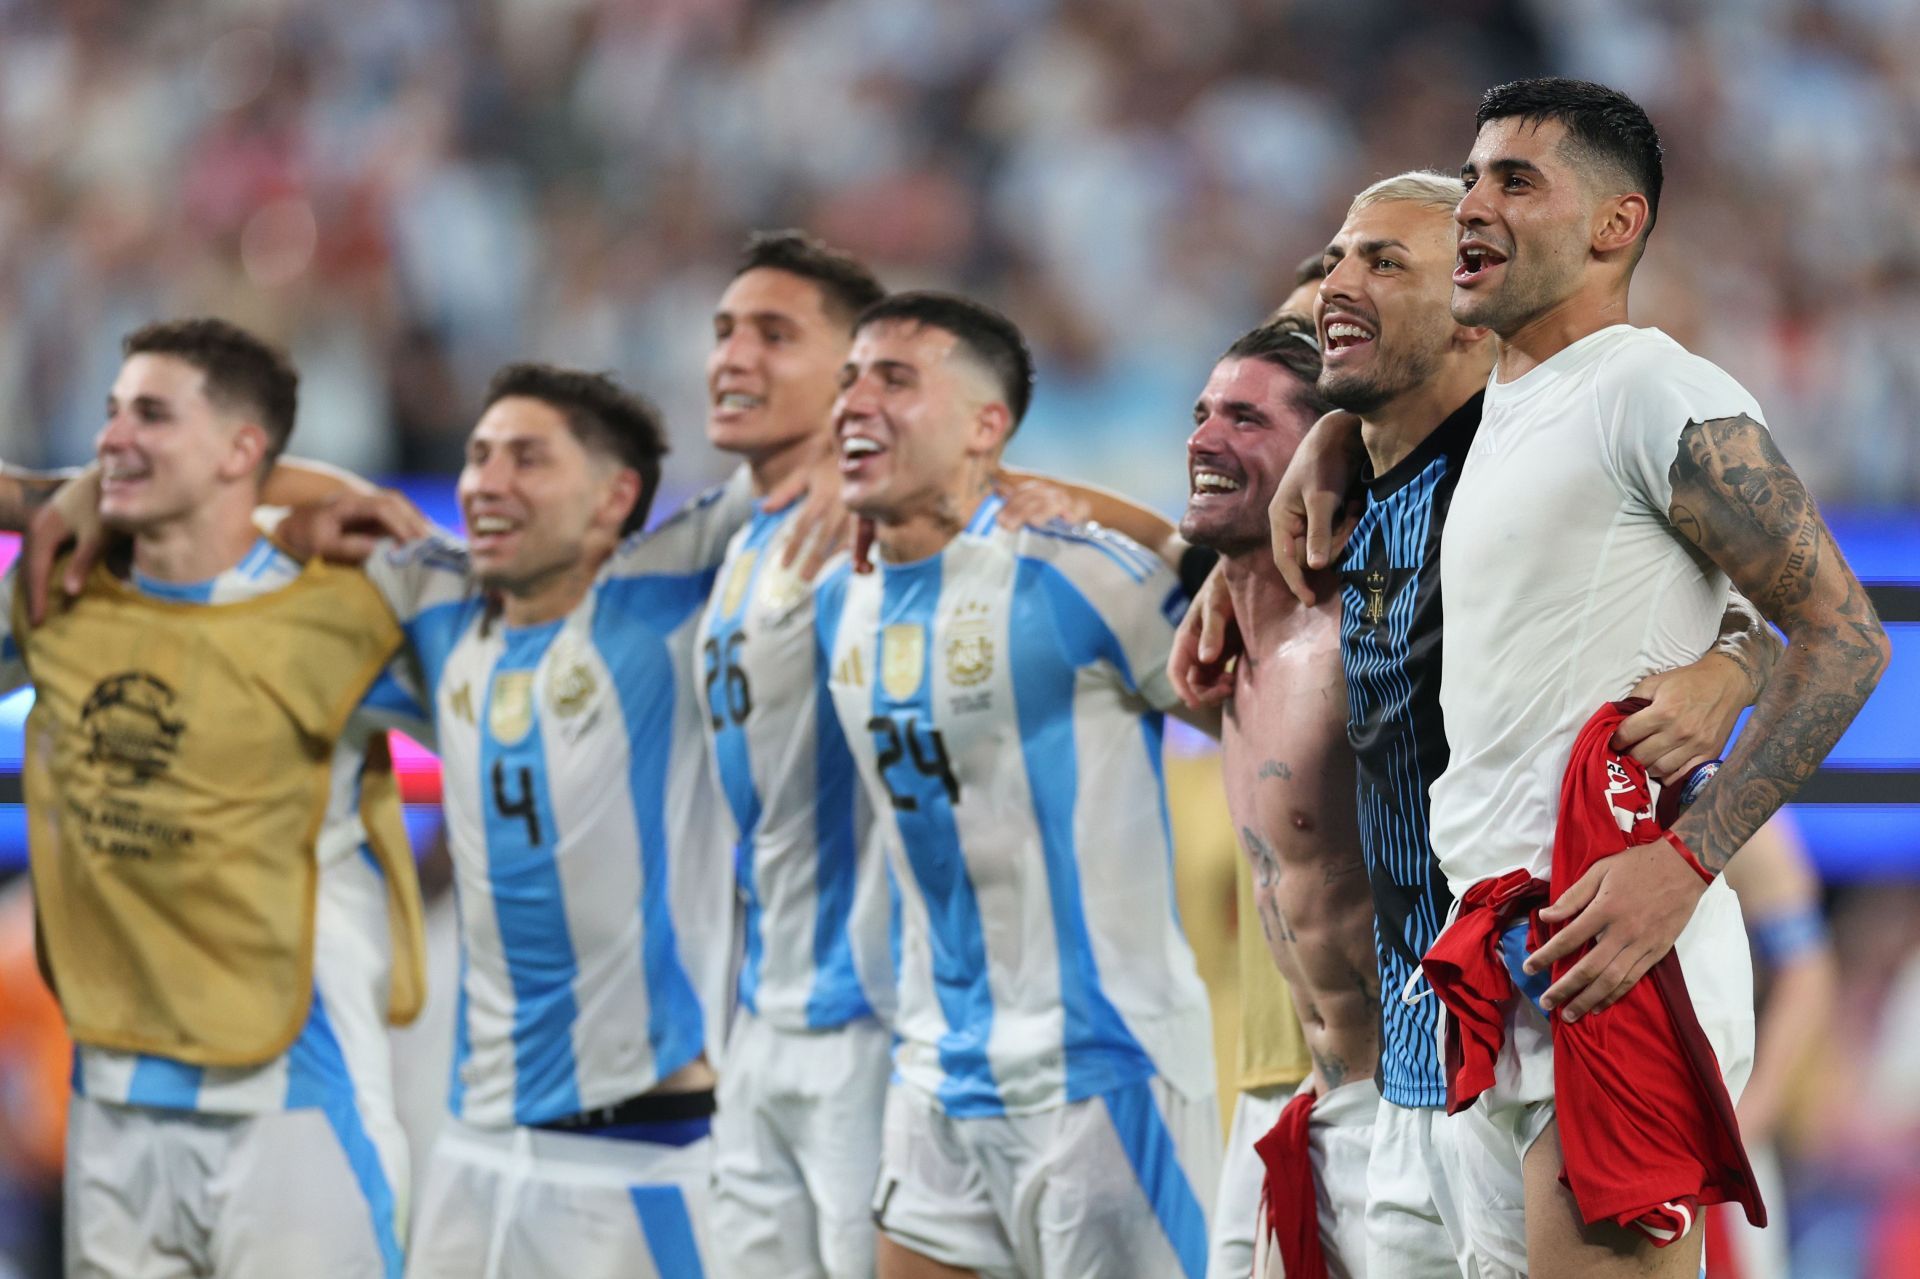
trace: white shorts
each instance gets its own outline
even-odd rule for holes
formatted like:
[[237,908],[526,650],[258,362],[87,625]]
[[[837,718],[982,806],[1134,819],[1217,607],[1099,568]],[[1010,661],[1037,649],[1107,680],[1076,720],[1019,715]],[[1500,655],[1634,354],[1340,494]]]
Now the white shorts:
[[397,1279],[401,1273],[406,1174],[403,1143],[390,1116],[378,1144],[358,1117],[312,1108],[247,1115],[222,1115],[121,1105],[75,1096],[69,1112],[64,1190],[66,1275],[71,1279],[168,1279],[186,1273],[224,1279]]
[[830,1031],[783,1031],[743,1010],[737,1016],[722,1065],[713,1130],[715,1172],[712,1241],[717,1271],[731,1279],[805,1279],[810,1276],[864,1279],[875,1271],[872,1204],[880,1160],[882,1123],[891,1063],[891,1034],[875,1020],[864,1019]]
[[1245,1279],[1251,1272],[1265,1168],[1253,1144],[1272,1129],[1294,1088],[1286,1084],[1267,1088],[1241,1092],[1237,1095],[1213,1210],[1207,1279]]
[[887,1235],[916,1254],[993,1279],[1203,1279],[1207,1256],[1206,1208],[1215,1194],[1221,1145],[1215,1098],[1187,1098],[1158,1077],[1103,1095],[1032,1114],[953,1118],[917,1087],[896,1080],[887,1095],[882,1171],[874,1202],[875,1221]]
[[[1373,1079],[1348,1082],[1322,1095],[1312,1107],[1308,1129],[1309,1150],[1314,1176],[1322,1250],[1330,1279],[1354,1279],[1365,1275],[1367,1247],[1365,1224],[1368,1195],[1367,1177],[1374,1119],[1380,1098]],[[1263,1218],[1257,1234],[1253,1274],[1264,1279],[1283,1279],[1284,1271],[1278,1249],[1273,1247]]]
[[1382,1100],[1375,1114],[1367,1176],[1366,1237],[1366,1273],[1370,1279],[1453,1279],[1470,1271],[1464,1202],[1456,1194],[1458,1175],[1453,1129],[1441,1109],[1405,1107]]
[[434,1147],[418,1212],[407,1274],[415,1279],[701,1279],[707,1272],[707,1223],[713,1141],[708,1135],[684,1146],[529,1129],[481,1130],[450,1118]]
[[[1453,1127],[1460,1180],[1457,1200],[1475,1206],[1468,1218],[1468,1242],[1482,1279],[1504,1279],[1527,1274],[1523,1163],[1527,1151],[1555,1118],[1551,1027],[1526,998],[1516,998],[1507,1016],[1505,1041],[1496,1065],[1495,1083],[1469,1109],[1445,1121]],[[1730,1097],[1736,1104],[1751,1071],[1754,1047],[1754,1016],[1749,943],[1736,897],[1723,880],[1708,888],[1675,946],[1697,1018],[1719,1064]]]

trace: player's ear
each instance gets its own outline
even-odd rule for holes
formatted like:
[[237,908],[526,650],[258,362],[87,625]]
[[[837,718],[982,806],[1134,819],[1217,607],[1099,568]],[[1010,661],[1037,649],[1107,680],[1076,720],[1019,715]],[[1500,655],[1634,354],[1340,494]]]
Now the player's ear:
[[642,494],[643,482],[638,471],[631,467],[621,466],[612,471],[596,512],[597,521],[617,531],[623,526]]
[[983,404],[975,413],[974,430],[969,452],[979,455],[995,456],[1003,449],[1012,432],[1013,421],[1010,409],[1005,404],[995,400]]
[[243,421],[235,429],[230,440],[228,450],[219,472],[223,479],[241,479],[253,476],[262,476],[269,453],[269,438],[264,428],[253,421]]
[[1595,253],[1608,254],[1631,250],[1646,228],[1650,212],[1646,198],[1638,193],[1625,193],[1604,200],[1595,213],[1592,231],[1592,242]]

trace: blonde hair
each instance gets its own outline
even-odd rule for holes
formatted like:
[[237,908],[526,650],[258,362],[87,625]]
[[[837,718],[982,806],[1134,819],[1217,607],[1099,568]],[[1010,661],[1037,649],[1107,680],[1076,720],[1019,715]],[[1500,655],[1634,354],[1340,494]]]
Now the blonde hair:
[[1347,218],[1372,205],[1389,202],[1406,202],[1452,211],[1465,197],[1465,184],[1456,177],[1435,170],[1414,170],[1376,181],[1355,196],[1346,214]]

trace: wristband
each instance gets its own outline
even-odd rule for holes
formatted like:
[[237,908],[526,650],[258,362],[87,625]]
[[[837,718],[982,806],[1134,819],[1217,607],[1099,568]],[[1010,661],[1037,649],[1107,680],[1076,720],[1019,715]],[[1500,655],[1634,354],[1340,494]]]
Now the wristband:
[[1666,840],[1695,873],[1710,887],[1715,881],[1716,876],[1703,865],[1693,851],[1671,830],[1662,831],[1661,838]]

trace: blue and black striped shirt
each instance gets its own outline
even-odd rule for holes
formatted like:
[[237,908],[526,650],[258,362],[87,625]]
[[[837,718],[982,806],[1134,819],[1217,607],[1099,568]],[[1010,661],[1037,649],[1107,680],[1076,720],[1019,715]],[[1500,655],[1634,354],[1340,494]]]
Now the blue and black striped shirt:
[[1447,767],[1448,747],[1440,701],[1442,626],[1440,537],[1455,485],[1480,420],[1482,397],[1477,393],[1386,474],[1368,480],[1364,509],[1342,562],[1342,655],[1350,707],[1349,738],[1356,754],[1360,834],[1376,907],[1376,947],[1382,991],[1382,1048],[1377,1080],[1383,1098],[1399,1106],[1443,1106],[1445,1086],[1437,1039],[1438,1001],[1430,996],[1406,1003],[1401,994],[1446,920],[1452,900],[1430,844],[1428,786]]

